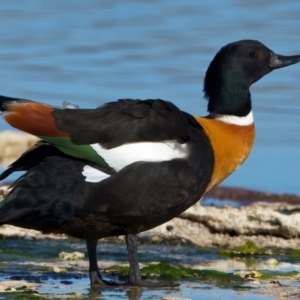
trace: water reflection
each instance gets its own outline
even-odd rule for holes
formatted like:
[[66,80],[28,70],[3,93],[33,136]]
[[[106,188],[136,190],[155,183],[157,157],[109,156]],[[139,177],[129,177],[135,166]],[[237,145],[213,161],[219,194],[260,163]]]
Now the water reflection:
[[162,291],[159,291],[159,293],[155,292],[155,290],[151,292],[152,291],[145,291],[144,289],[140,288],[119,288],[121,289],[116,288],[106,289],[94,287],[89,288],[88,296],[89,298],[94,299],[102,298],[107,299],[122,299],[135,300],[139,300],[144,298],[143,295],[147,294],[151,296],[154,296],[150,294],[158,294],[162,295]]
[[129,300],[137,300],[141,299],[142,293],[142,289],[132,288],[131,288],[126,291],[126,294]]

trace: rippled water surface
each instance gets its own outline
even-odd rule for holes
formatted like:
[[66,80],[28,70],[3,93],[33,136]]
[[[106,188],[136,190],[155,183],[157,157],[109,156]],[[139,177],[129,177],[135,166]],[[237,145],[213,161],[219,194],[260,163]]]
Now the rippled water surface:
[[[94,107],[119,98],[160,98],[172,101],[182,109],[193,114],[206,115],[206,102],[203,98],[202,83],[207,66],[220,47],[230,42],[242,39],[256,39],[261,41],[277,53],[290,55],[300,53],[299,33],[300,23],[300,1],[249,1],[228,0],[222,1],[169,1],[137,1],[133,0],[117,1],[70,1],[46,1],[30,0],[22,2],[15,0],[0,2],[0,94],[31,99],[58,105],[66,100],[84,107]],[[250,158],[241,169],[223,183],[225,184],[276,192],[300,193],[300,162],[299,158],[300,146],[300,63],[272,73],[255,84],[251,90],[257,130],[256,143]],[[0,130],[9,129],[8,125],[1,121]]]
[[[162,297],[171,297],[195,300],[206,299],[226,300],[233,299],[255,300],[262,299],[277,299],[260,289],[266,283],[266,279],[258,278],[259,284],[247,279],[227,279],[207,280],[199,278],[180,280],[180,288],[166,289],[106,288],[90,287],[87,271],[88,267],[87,257],[74,261],[65,261],[59,258],[58,254],[62,251],[70,252],[77,251],[82,253],[86,252],[84,243],[74,239],[56,240],[46,239],[44,240],[3,240],[0,261],[1,272],[0,277],[0,299],[103,299],[107,300],[124,299],[134,300],[165,299]],[[279,281],[286,288],[299,287],[299,276],[291,281],[286,281],[284,273],[292,271],[299,272],[299,259],[293,260],[285,255],[279,254],[271,256],[279,259],[279,265],[271,266],[265,263],[270,255],[260,255],[244,257],[229,258],[221,255],[214,249],[201,249],[196,247],[180,246],[166,246],[140,245],[139,250],[140,261],[144,264],[153,263],[158,260],[173,265],[183,265],[203,270],[216,269],[229,277],[231,273],[256,269],[263,274],[278,274],[270,276],[274,282]],[[127,263],[127,254],[124,244],[111,244],[101,243],[98,248],[98,259],[100,268]],[[14,281],[14,288],[26,287],[31,289],[31,293],[16,291],[12,293],[3,290],[4,285]],[[60,273],[54,271],[54,267],[66,270]],[[37,291],[40,295],[34,296],[33,291]],[[111,275],[106,277],[111,280]]]

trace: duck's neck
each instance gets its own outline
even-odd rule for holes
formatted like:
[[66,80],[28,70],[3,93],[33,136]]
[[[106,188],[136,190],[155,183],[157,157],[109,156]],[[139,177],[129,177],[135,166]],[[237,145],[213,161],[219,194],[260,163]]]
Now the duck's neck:
[[208,112],[211,113],[223,115],[231,115],[240,117],[244,117],[248,115],[251,111],[251,95],[249,90],[250,82],[248,82],[236,73],[223,71],[218,73],[215,68],[209,68],[206,74],[204,82],[204,90],[205,96],[208,100]]
[[223,115],[231,115],[240,117],[244,117],[248,115],[251,111],[251,95],[248,89],[237,89],[236,85],[232,88],[226,84],[226,87],[220,87],[219,91],[215,90],[208,96],[206,92],[206,98],[207,96],[209,101],[208,104],[208,112],[211,113]]

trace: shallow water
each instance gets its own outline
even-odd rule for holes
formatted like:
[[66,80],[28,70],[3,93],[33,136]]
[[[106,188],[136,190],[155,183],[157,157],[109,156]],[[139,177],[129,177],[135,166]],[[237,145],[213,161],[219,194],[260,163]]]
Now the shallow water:
[[[77,251],[86,253],[84,243],[76,239],[46,240],[1,240],[0,273],[0,291],[4,283],[14,281],[14,287],[25,286],[38,291],[40,297],[51,299],[55,297],[73,299],[97,298],[112,299],[160,299],[167,296],[172,297],[194,299],[232,299],[239,298],[247,300],[266,299],[277,299],[259,291],[260,285],[254,283],[250,280],[204,280],[200,279],[180,280],[180,288],[164,289],[106,288],[90,288],[87,272],[88,268],[87,258],[76,261],[65,261],[59,258],[58,254],[62,251],[70,252]],[[243,256],[235,258],[226,257],[218,253],[217,249],[203,249],[198,247],[180,246],[170,246],[140,245],[139,256],[141,263],[145,264],[161,261],[172,265],[183,264],[196,269],[211,270],[218,270],[229,274],[240,271],[253,270],[259,271],[263,274],[277,273],[271,279],[278,280],[287,287],[299,287],[298,278],[291,282],[286,283],[282,277],[278,279],[277,277],[291,271],[300,271],[299,262],[299,255],[294,258],[282,252],[270,255]],[[100,268],[104,269],[111,265],[121,265],[127,262],[127,253],[124,244],[100,243],[98,249],[98,259]],[[0,292],[0,299],[11,299],[13,295],[22,294],[16,290],[15,294],[8,292]],[[270,257],[275,258],[280,262],[277,266],[270,266],[266,262]],[[58,274],[52,270],[55,266],[66,271]],[[264,284],[265,280],[256,279]]]
[[[0,94],[31,99],[58,105],[66,100],[84,107],[94,107],[119,98],[161,98],[172,101],[181,108],[193,114],[206,115],[206,103],[201,92],[203,79],[207,66],[220,47],[230,42],[246,38],[259,40],[278,53],[286,55],[300,53],[299,35],[300,21],[300,1],[240,1],[236,0],[214,1],[139,1],[135,0],[117,1],[47,1],[29,0],[24,2],[14,0],[0,2],[0,14],[1,22],[4,26],[0,26]],[[299,149],[300,143],[300,84],[300,64],[271,73],[253,86],[252,95],[257,131],[256,143],[250,158],[240,170],[230,177],[224,184],[276,192],[300,193],[299,177],[300,173]],[[0,122],[0,129],[10,128],[4,122]]]

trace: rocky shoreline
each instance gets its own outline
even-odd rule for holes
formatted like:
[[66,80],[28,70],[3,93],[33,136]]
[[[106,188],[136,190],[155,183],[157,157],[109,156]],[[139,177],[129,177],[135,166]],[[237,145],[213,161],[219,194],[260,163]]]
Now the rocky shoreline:
[[[273,202],[269,199],[271,194],[266,194],[266,201],[263,201],[263,193],[239,189],[221,187],[214,190],[208,197],[216,197],[228,199],[232,195],[231,199],[245,203],[240,196],[249,194],[259,195],[260,200],[252,199],[247,199],[247,203],[252,203],[238,208],[229,206],[218,207],[212,206],[203,206],[198,203],[193,206],[179,216],[166,223],[146,232],[140,234],[140,238],[141,242],[174,244],[175,243],[190,244],[205,247],[218,247],[223,246],[234,247],[245,244],[248,239],[261,247],[274,247],[300,249],[300,213],[298,212],[299,206],[296,195],[276,195]],[[49,237],[54,238],[65,238],[65,236],[55,235],[45,235],[33,230],[28,230],[8,225],[0,226],[0,237],[5,238],[24,238],[28,239]],[[2,186],[0,190],[0,201],[5,196],[8,191],[8,186]],[[123,237],[106,239],[109,241],[123,241]],[[290,201],[284,201],[284,199],[293,199]]]

